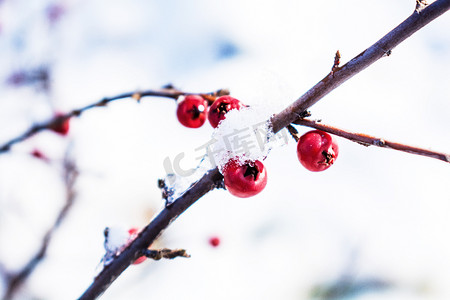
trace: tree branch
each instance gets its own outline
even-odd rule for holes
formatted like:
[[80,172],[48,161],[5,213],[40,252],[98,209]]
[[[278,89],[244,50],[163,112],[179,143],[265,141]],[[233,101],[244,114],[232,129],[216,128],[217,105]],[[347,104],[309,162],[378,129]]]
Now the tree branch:
[[[438,0],[426,7],[419,13],[415,11],[411,16],[380,40],[342,67],[338,68],[328,75],[291,105],[271,119],[272,128],[275,133],[289,125],[301,116],[303,112],[341,84],[364,69],[384,55],[412,34],[445,12],[450,8],[450,0]],[[164,229],[191,205],[208,192],[220,185],[223,178],[217,168],[209,171],[197,182],[170,206],[163,209],[147,226],[133,242],[97,276],[92,284],[78,300],[89,300],[98,298],[128,266],[142,254],[142,250],[148,248],[153,241],[161,234]]]
[[407,145],[379,138],[364,134],[351,132],[346,130],[334,127],[329,125],[323,124],[317,121],[306,119],[299,119],[293,123],[296,124],[306,126],[327,132],[350,140],[356,142],[365,146],[374,146],[396,150],[437,159],[445,162],[450,163],[450,154],[442,153],[430,150]]
[[78,175],[78,171],[74,163],[67,158],[64,160],[64,178],[66,189],[66,201],[64,205],[61,209],[53,225],[45,234],[40,247],[38,251],[25,266],[22,270],[15,274],[7,276],[8,280],[8,287],[4,297],[5,300],[12,299],[15,293],[27,279],[37,266],[44,258],[54,233],[66,216],[73,204],[76,195],[74,190],[74,186]]
[[41,131],[54,127],[72,117],[78,117],[85,111],[93,108],[106,106],[110,102],[122,99],[131,98],[139,102],[141,98],[150,96],[157,97],[164,97],[176,100],[180,96],[193,94],[200,95],[210,102],[214,101],[215,98],[224,95],[228,95],[229,91],[226,89],[221,89],[214,92],[206,93],[191,93],[183,92],[170,85],[160,90],[149,90],[141,92],[130,92],[121,94],[108,98],[104,98],[94,103],[78,109],[75,109],[63,115],[55,117],[48,121],[41,124],[35,124],[24,133],[17,137],[12,139],[0,147],[0,154],[9,151],[12,146],[13,145],[22,141]]
[[122,272],[141,255],[143,250],[148,248],[152,243],[174,220],[199,199],[207,193],[220,185],[223,178],[217,168],[209,171],[188,190],[171,205],[165,208],[144,228],[136,239],[117,257],[108,265],[107,264],[91,285],[78,300],[90,300],[95,299],[101,295]]
[[438,0],[424,7],[419,11],[415,10],[412,15],[374,44],[347,63],[341,67],[335,69],[288,107],[277,115],[277,118],[272,121],[274,133],[278,131],[292,123],[298,118],[298,114],[306,110],[344,82],[363,70],[376,61],[388,53],[394,48],[414,33],[450,9],[450,0]]

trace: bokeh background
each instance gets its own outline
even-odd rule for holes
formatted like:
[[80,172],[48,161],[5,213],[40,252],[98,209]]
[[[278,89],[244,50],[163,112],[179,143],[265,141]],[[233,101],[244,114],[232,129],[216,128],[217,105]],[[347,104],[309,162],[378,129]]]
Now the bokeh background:
[[[440,161],[389,150],[362,146],[340,138],[340,156],[334,166],[323,173],[311,173],[298,164],[294,142],[273,150],[265,162],[270,180],[264,192],[252,198],[238,199],[221,189],[209,193],[179,218],[160,238],[158,246],[187,249],[192,258],[146,263],[128,268],[101,299],[450,299],[450,166]],[[360,53],[411,14],[416,4],[412,0],[344,1],[165,0],[93,1],[80,0],[52,1],[2,0],[0,6],[0,145],[26,131],[32,124],[50,119],[56,111],[65,112],[123,92],[158,88],[168,83],[188,92],[206,92],[228,87],[234,96],[251,105],[271,105],[275,113],[299,97],[330,71],[337,48],[341,51],[343,63]],[[196,130],[181,127],[175,116],[176,102],[161,98],[146,98],[139,104],[130,99],[88,111],[71,122],[68,137],[45,131],[19,144],[0,157],[0,295],[6,291],[6,276],[21,269],[37,251],[45,234],[66,201],[63,160],[71,160],[80,172],[73,188],[77,196],[66,218],[54,233],[47,255],[16,294],[16,299],[76,299],[92,282],[103,254],[103,229],[108,226],[145,226],[163,204],[156,180],[165,176],[164,159],[182,152],[190,153],[210,140],[213,129],[207,124]],[[311,108],[313,116],[329,124],[409,144],[450,153],[450,34],[450,14],[440,17],[393,50],[392,54],[351,79]],[[213,248],[207,240],[218,236],[221,245]],[[186,157],[184,168],[191,168],[196,159]],[[37,148],[48,160],[29,155]]]

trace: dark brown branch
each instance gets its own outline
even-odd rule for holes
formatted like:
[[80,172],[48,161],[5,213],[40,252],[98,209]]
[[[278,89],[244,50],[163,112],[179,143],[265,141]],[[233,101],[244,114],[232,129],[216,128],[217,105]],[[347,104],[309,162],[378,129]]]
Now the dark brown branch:
[[108,265],[103,269],[101,273],[97,276],[92,284],[78,300],[95,299],[102,294],[119,275],[133,262],[142,255],[143,249],[147,249],[160,234],[182,213],[204,195],[215,188],[220,185],[223,178],[217,168],[207,172],[205,175],[171,205],[165,208],[144,228],[136,239],[117,257]]
[[151,249],[147,249],[143,251],[143,255],[147,257],[148,258],[155,260],[159,260],[163,258],[168,259],[173,259],[177,257],[181,257],[190,258],[190,255],[183,249],[173,249],[162,248],[164,249],[159,249],[155,250]]
[[64,165],[64,178],[66,189],[66,201],[64,205],[61,209],[53,225],[45,234],[40,247],[38,251],[26,265],[22,270],[15,274],[8,275],[8,287],[4,298],[5,300],[12,299],[15,293],[27,279],[37,266],[44,258],[54,233],[66,216],[72,206],[75,199],[75,193],[74,188],[75,182],[78,176],[78,170],[74,164],[66,158]]
[[274,133],[278,131],[292,123],[297,119],[299,114],[307,109],[317,102],[330,92],[355,75],[360,72],[385,55],[407,38],[436,18],[448,11],[450,7],[450,0],[438,0],[424,7],[419,11],[415,10],[411,16],[374,44],[344,65],[326,76],[319,82],[288,107],[277,115],[272,121]]
[[[170,98],[175,100],[182,95],[197,94],[199,93],[191,93],[183,92],[172,87],[173,86],[169,86],[160,90],[150,90],[139,92],[132,92],[120,94],[113,97],[101,99],[101,100],[97,102],[78,109],[75,109],[63,115],[55,117],[48,121],[41,124],[35,124],[24,133],[17,137],[12,139],[0,147],[0,154],[9,151],[13,145],[26,139],[43,130],[50,129],[57,126],[59,124],[69,118],[80,116],[85,111],[97,107],[102,107],[113,101],[122,99],[131,98],[139,102],[144,97],[150,97],[148,96]],[[208,93],[200,93],[200,95],[210,102],[214,101],[215,98],[224,95],[228,95],[229,91],[225,89],[221,89],[214,92]]]
[[[272,128],[275,133],[286,127],[301,116],[307,109],[345,81],[355,75],[386,54],[386,51],[392,49],[415,32],[445,12],[450,8],[450,0],[438,0],[424,9],[419,13],[415,12],[402,23],[371,47],[364,51],[334,73],[328,75],[291,105],[271,119]],[[153,241],[182,213],[191,205],[208,192],[221,184],[223,178],[217,168],[208,172],[195,184],[171,205],[163,209],[160,213],[122,253],[97,276],[92,284],[79,299],[84,300],[90,300],[98,298],[128,266],[142,254],[142,250],[148,248]]]
[[364,134],[359,133],[355,133],[342,129],[323,124],[319,122],[311,120],[305,119],[299,119],[293,123],[297,124],[310,127],[331,133],[332,134],[342,137],[361,144],[365,146],[374,146],[392,149],[401,151],[413,154],[424,156],[437,159],[449,163],[450,161],[450,154],[442,153],[394,142]]

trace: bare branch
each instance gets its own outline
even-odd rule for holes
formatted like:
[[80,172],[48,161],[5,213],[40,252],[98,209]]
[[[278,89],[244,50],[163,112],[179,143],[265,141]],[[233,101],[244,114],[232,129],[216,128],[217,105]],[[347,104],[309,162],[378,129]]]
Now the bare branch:
[[0,147],[0,154],[9,151],[13,145],[26,139],[43,130],[59,127],[57,125],[72,117],[78,117],[85,111],[93,108],[106,106],[109,103],[117,100],[130,98],[140,102],[143,97],[161,97],[170,98],[175,100],[184,95],[199,94],[211,103],[217,97],[224,95],[228,95],[229,91],[226,89],[221,89],[214,92],[206,93],[191,93],[183,92],[170,86],[168,86],[160,90],[150,90],[139,92],[132,92],[120,94],[109,98],[104,98],[99,101],[81,108],[73,110],[63,115],[55,117],[48,121],[41,124],[35,124],[24,133],[17,137],[12,139]]
[[278,131],[292,123],[297,119],[299,114],[307,109],[317,102],[330,92],[355,75],[385,55],[407,38],[427,24],[450,9],[450,0],[438,0],[423,8],[420,12],[414,10],[413,14],[381,39],[347,63],[332,73],[328,74],[319,82],[288,107],[277,115],[272,121],[274,133]]
[[450,154],[442,153],[426,149],[416,147],[394,142],[364,134],[359,133],[355,133],[328,125],[323,124],[319,122],[307,119],[299,119],[293,123],[296,124],[306,126],[321,130],[350,140],[356,142],[365,146],[374,146],[396,150],[437,159],[445,162],[450,163]]
[[66,216],[73,204],[75,197],[74,185],[78,176],[78,171],[74,163],[67,158],[64,160],[64,178],[66,189],[66,201],[64,205],[61,209],[54,223],[44,236],[39,250],[25,266],[22,270],[15,274],[8,275],[8,287],[4,298],[5,300],[12,299],[15,293],[27,279],[37,266],[44,258],[54,233]]
[[95,299],[101,295],[122,272],[142,254],[143,249],[147,249],[160,234],[182,213],[204,195],[221,184],[223,177],[217,168],[209,171],[187,191],[169,206],[164,208],[141,232],[137,238],[117,257],[108,265],[104,268],[91,285],[79,299],[80,300]]
[[[286,127],[303,115],[303,112],[341,84],[355,75],[386,54],[386,49],[390,50],[421,28],[445,12],[450,8],[450,0],[438,0],[423,9],[420,14],[415,11],[411,16],[375,44],[350,61],[334,73],[328,75],[291,105],[271,119],[272,128],[275,133]],[[78,300],[97,299],[125,269],[135,260],[142,255],[142,250],[148,248],[153,241],[183,212],[205,194],[221,184],[223,178],[217,168],[209,171],[179,198],[171,205],[163,209],[159,214],[122,253],[97,276],[92,284]]]

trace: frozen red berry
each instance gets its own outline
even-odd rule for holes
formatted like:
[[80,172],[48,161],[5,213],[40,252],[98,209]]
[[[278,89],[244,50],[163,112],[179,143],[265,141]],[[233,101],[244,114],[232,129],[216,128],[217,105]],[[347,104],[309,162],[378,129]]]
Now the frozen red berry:
[[[139,233],[139,229],[134,227],[128,230],[129,236],[129,238],[130,242],[134,240],[138,235]],[[148,258],[145,256],[141,256],[137,258],[133,263],[135,265],[139,264],[145,261]]]
[[230,160],[223,168],[224,183],[226,188],[232,195],[243,198],[254,196],[263,190],[267,183],[267,173],[263,163],[257,160],[255,161],[249,161],[242,164],[235,160]]
[[196,128],[200,127],[205,123],[207,114],[208,105],[208,101],[204,99],[198,95],[188,95],[178,104],[177,111],[177,117],[180,123],[185,126],[191,128]]
[[59,134],[63,135],[67,135],[67,134],[69,130],[69,122],[70,118],[69,117],[65,117],[65,114],[60,113],[56,113],[55,116],[54,121],[50,127],[51,130]]
[[214,236],[210,238],[209,239],[209,244],[213,247],[218,247],[220,245],[220,241],[221,242],[219,237],[215,236]]
[[222,96],[217,98],[211,106],[208,115],[208,119],[212,127],[216,128],[218,126],[219,122],[225,119],[225,115],[231,110],[238,109],[238,110],[246,106],[240,101],[230,96]]
[[338,146],[335,138],[331,135],[325,132],[318,130],[313,130],[302,135],[299,140],[297,146],[297,156],[302,165],[307,169],[314,172],[322,171],[328,169],[335,161],[338,155]]

